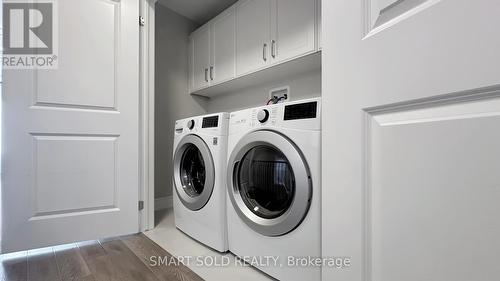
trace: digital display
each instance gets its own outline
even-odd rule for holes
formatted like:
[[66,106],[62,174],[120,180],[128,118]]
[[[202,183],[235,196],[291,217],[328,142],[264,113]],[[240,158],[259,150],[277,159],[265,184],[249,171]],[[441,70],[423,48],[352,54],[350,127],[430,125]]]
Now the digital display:
[[207,117],[203,118],[202,124],[202,128],[211,128],[218,127],[218,117],[220,116],[210,116],[212,117]]
[[307,102],[309,103],[304,103],[285,106],[284,119],[285,121],[289,120],[306,119],[316,118],[317,114],[317,102]]

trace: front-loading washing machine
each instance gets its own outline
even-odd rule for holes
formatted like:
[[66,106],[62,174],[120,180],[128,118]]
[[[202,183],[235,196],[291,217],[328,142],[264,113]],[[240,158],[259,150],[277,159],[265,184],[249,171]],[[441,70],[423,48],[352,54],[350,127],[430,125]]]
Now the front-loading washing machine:
[[321,186],[320,182],[321,154],[321,105],[320,98],[312,99],[266,106],[231,113],[228,137],[228,157],[227,180],[228,204],[227,209],[229,250],[235,254],[269,275],[280,280],[320,280],[321,267],[303,263],[302,258],[321,258],[321,226],[320,206]]
[[173,166],[173,203],[175,224],[177,228],[198,241],[222,253],[228,250],[226,220],[226,183],[227,135],[229,113],[220,113],[203,116],[194,117],[176,121],[175,126]]

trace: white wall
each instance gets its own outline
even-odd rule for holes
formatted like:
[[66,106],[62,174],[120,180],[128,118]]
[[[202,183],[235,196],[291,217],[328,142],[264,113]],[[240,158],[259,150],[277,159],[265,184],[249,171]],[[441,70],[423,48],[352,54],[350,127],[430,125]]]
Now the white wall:
[[172,195],[172,157],[174,124],[175,120],[206,113],[207,100],[199,97],[194,97],[188,94],[188,35],[197,27],[195,23],[157,3],[155,17],[156,21],[155,32],[156,40],[155,47],[156,59],[155,72],[155,104],[155,198],[164,197]]
[[297,100],[321,96],[321,71],[317,70],[315,71],[294,76],[284,80],[246,88],[237,92],[211,98],[208,103],[208,111],[211,113],[227,111],[229,112],[241,109],[265,105],[269,98],[269,90],[285,86],[290,86],[290,92],[291,100]]

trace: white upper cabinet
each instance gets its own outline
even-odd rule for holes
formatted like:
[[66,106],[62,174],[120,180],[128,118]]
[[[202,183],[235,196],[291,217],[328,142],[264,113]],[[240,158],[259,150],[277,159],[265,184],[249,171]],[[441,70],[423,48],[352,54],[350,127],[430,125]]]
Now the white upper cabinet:
[[205,88],[234,78],[235,76],[235,13],[233,6],[219,15],[211,21],[192,33],[190,40],[190,85],[190,92],[194,92]]
[[190,79],[191,83],[191,92],[204,88],[209,86],[210,54],[210,30],[208,25],[201,28],[194,32],[191,36],[191,42],[190,46],[192,50],[190,50],[191,58],[190,63],[191,61],[190,75],[192,78]]
[[241,0],[197,30],[191,35],[190,50],[190,92],[205,92],[200,90],[237,78],[251,74],[263,69],[313,53],[320,48],[320,0]]
[[315,48],[316,21],[315,17],[316,11],[316,1],[294,0],[273,0],[271,23],[271,56],[274,62],[278,62],[288,60],[307,53],[314,52]]
[[234,7],[231,7],[215,18],[211,23],[211,62],[209,71],[210,81],[211,84],[220,83],[231,79],[235,77],[235,60],[236,56],[235,51],[235,16]]
[[270,50],[270,18],[271,0],[241,0],[236,6],[236,71],[237,75],[243,75],[259,69],[269,64]]

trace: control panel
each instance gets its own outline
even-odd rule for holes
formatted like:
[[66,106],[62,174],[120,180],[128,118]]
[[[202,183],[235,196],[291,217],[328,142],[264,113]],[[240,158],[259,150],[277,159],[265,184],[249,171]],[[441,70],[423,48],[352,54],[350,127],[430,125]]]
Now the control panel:
[[266,109],[262,109],[260,110],[259,110],[257,114],[257,118],[260,123],[265,123],[269,118],[269,111]]
[[249,128],[270,128],[275,127],[295,129],[304,129],[313,131],[321,128],[320,111],[321,106],[320,99],[316,98],[307,100],[268,105],[255,108],[232,112],[230,118],[230,125],[232,128],[230,134],[245,130]]
[[189,120],[187,123],[187,127],[190,131],[191,130],[195,127],[195,121],[193,120]]
[[279,108],[275,106],[270,106],[266,108],[255,109],[252,111],[251,126],[254,126],[260,124],[262,125],[267,124],[275,125],[278,117],[278,111]]
[[218,136],[227,134],[227,131],[229,123],[229,113],[217,113],[208,115],[192,117],[176,121],[175,126],[175,131],[176,135],[185,134],[204,134]]
[[312,118],[316,118],[317,114],[317,101],[312,102],[302,103],[290,105],[285,106],[284,115],[284,119],[285,121],[289,120],[308,119]]
[[218,127],[219,116],[217,114],[216,116],[204,117],[202,123],[202,128],[214,128]]

